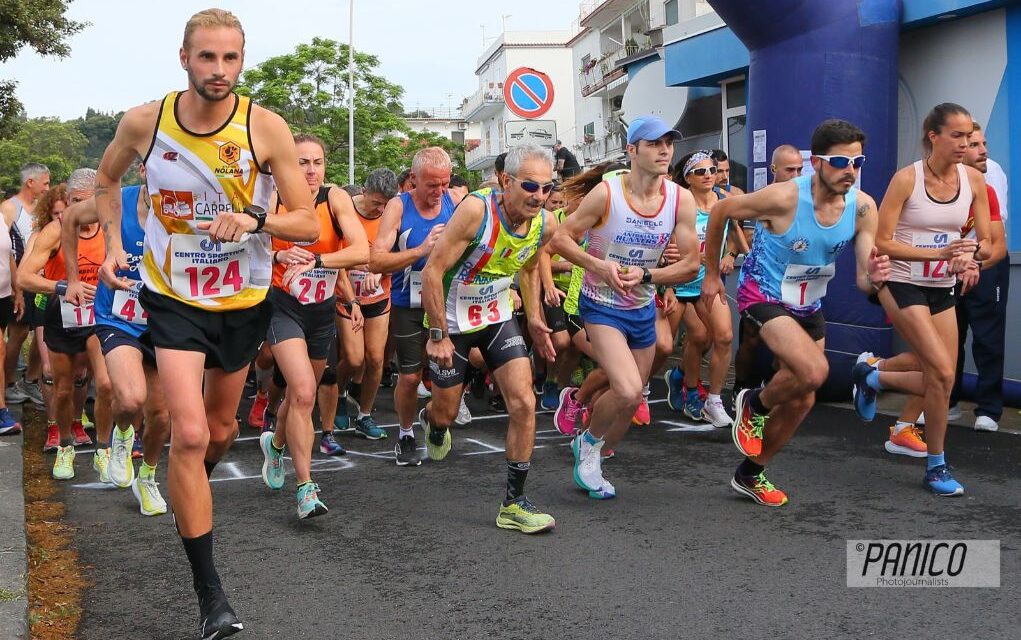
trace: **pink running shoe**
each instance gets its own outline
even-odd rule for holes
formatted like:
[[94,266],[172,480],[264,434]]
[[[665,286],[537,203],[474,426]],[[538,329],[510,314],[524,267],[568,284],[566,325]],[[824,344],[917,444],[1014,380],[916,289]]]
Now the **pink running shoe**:
[[579,416],[583,406],[574,398],[574,394],[577,388],[573,387],[565,387],[560,393],[558,406],[554,415],[554,421],[558,431],[564,435],[573,435],[576,431]]
[[643,398],[632,419],[632,424],[640,426],[649,425],[651,422],[651,418],[650,409],[646,399]]

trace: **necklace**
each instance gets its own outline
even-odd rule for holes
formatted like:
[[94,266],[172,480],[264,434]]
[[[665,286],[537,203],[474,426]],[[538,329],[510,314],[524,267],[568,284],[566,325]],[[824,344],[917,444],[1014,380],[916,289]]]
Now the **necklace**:
[[940,177],[933,169],[930,162],[930,158],[926,158],[925,162],[929,170],[936,179],[940,182],[946,186],[951,187],[951,185]]

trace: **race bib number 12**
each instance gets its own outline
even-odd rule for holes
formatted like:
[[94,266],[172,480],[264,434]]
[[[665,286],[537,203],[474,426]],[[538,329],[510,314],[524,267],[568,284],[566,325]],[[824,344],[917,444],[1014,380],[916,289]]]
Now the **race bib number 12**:
[[[941,260],[918,262],[911,262],[911,279],[916,282],[942,282],[951,276],[950,270],[950,260]],[[913,232],[912,237],[912,244],[915,248],[936,249],[942,249],[946,247],[954,240],[959,239],[960,235],[956,233],[939,233]]]

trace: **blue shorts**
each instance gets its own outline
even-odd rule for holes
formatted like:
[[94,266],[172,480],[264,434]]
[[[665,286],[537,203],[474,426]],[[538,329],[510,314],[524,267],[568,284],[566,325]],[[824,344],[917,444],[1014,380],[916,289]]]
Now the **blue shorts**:
[[97,324],[95,328],[95,335],[98,337],[103,355],[105,356],[120,346],[127,346],[135,349],[141,353],[144,364],[156,367],[155,351],[152,346],[142,343],[140,339],[121,328],[111,325]]
[[579,314],[586,324],[595,324],[613,327],[623,334],[627,341],[628,347],[633,350],[643,349],[655,345],[657,339],[656,332],[656,312],[655,301],[651,302],[645,307],[637,309],[618,309],[599,304],[582,295],[579,299]]

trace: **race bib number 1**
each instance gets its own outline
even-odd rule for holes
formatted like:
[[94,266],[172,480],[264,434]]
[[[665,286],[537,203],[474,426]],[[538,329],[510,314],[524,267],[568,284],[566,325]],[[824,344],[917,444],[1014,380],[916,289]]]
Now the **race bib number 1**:
[[[360,300],[364,298],[372,298],[383,294],[382,278],[373,290],[367,290],[365,283],[365,279],[369,274],[364,271],[353,270],[348,272],[350,281],[356,297]],[[419,301],[420,299],[420,285],[419,287]]]
[[113,315],[118,318],[130,323],[142,326],[147,326],[148,314],[139,302],[137,289],[133,289],[129,291],[123,290],[115,290],[113,297]]
[[410,296],[410,304],[411,308],[421,308],[422,306],[421,298],[422,286],[422,279],[421,272],[415,271],[411,271],[409,276]]
[[333,294],[338,276],[338,270],[321,268],[310,270],[299,275],[292,279],[289,289],[291,295],[304,305],[321,303],[328,299]]
[[217,242],[203,235],[174,234],[171,238],[171,286],[178,295],[187,300],[205,300],[232,296],[242,291],[250,280],[249,257],[246,249],[247,239],[240,242]]
[[95,319],[94,306],[91,302],[86,305],[82,306],[73,305],[63,298],[60,298],[60,308],[63,328],[77,328],[90,327],[95,325]]
[[507,278],[486,284],[458,284],[456,296],[456,318],[459,329],[463,332],[469,331],[511,320],[513,311],[509,291],[511,279]]
[[828,283],[835,273],[835,264],[831,263],[822,266],[789,264],[785,271],[781,286],[781,297],[784,304],[795,308],[811,306],[825,295]]
[[[911,262],[911,279],[916,282],[942,282],[952,275],[950,271],[950,260],[941,260],[918,262]],[[912,235],[912,244],[915,248],[936,249],[942,249],[946,247],[954,240],[959,239],[960,235],[956,233],[937,233],[915,232]]]

